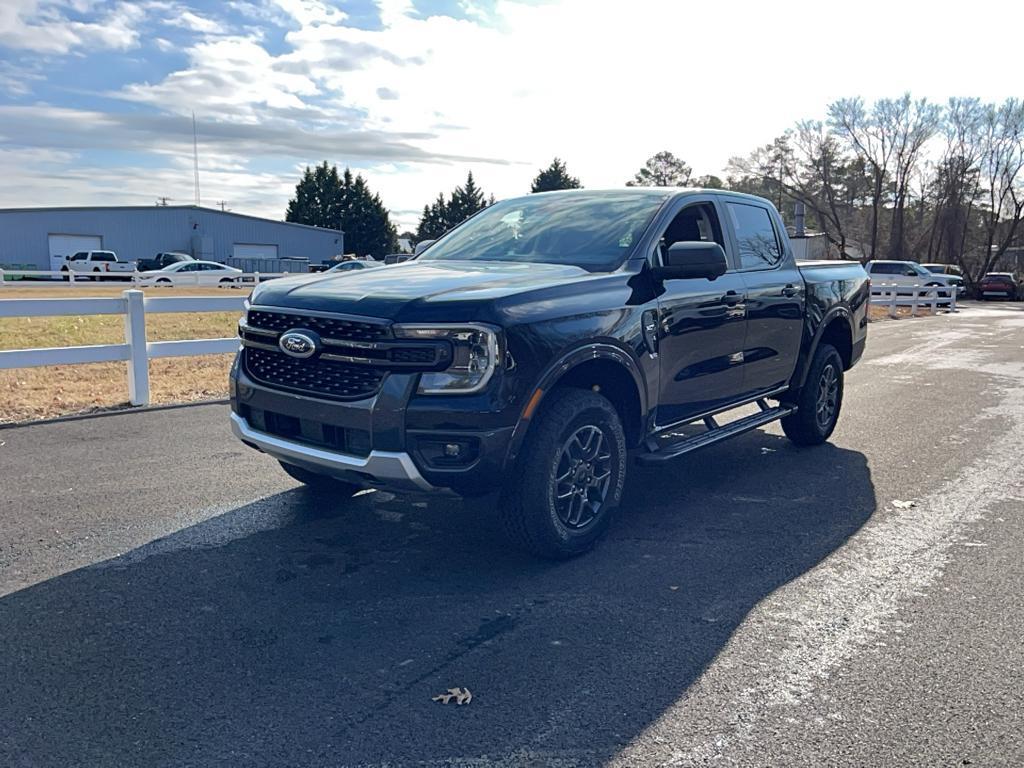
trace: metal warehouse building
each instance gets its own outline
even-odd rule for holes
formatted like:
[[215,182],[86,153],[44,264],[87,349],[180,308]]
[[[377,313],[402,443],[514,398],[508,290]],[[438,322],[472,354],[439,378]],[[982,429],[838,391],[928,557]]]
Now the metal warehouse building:
[[312,263],[320,263],[344,252],[343,232],[267,219],[191,205],[187,206],[149,206],[0,209],[0,267],[31,269],[58,269],[66,256],[82,250],[113,250],[121,260],[131,261],[168,251],[188,253],[196,258],[224,262],[233,259],[307,259]]

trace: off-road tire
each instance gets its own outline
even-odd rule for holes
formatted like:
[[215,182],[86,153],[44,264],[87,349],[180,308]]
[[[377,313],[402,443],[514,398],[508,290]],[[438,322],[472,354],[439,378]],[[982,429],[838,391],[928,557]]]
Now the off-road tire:
[[[796,405],[798,409],[794,414],[781,419],[781,426],[787,437],[797,445],[811,446],[821,444],[828,440],[834,430],[841,410],[844,384],[842,359],[835,347],[821,342],[815,352],[804,385],[789,402]],[[835,386],[834,396],[830,397],[832,404],[827,418],[821,418],[821,403],[822,388],[826,387],[830,368]]]
[[[618,413],[606,398],[594,392],[576,389],[566,389],[551,393],[535,417],[521,449],[512,475],[504,486],[499,508],[503,529],[513,544],[541,558],[559,560],[578,556],[590,550],[608,530],[614,511],[621,499],[626,469],[626,444],[624,430]],[[599,473],[606,467],[610,474],[603,501],[588,522],[579,527],[568,524],[560,516],[564,511],[564,502],[555,497],[563,486],[557,481],[560,465],[567,457],[568,444],[583,431],[594,436],[593,427],[598,429],[605,442],[598,444],[598,451],[607,450],[609,458],[601,460]]]
[[361,488],[358,485],[340,480],[328,475],[319,474],[297,466],[281,461],[280,466],[289,476],[317,492],[328,493],[340,499],[350,497]]

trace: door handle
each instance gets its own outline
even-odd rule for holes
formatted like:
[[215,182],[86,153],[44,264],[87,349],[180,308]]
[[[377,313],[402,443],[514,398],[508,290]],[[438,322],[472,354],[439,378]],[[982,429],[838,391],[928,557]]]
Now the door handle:
[[728,290],[723,298],[723,302],[729,306],[734,306],[742,302],[744,298],[743,295],[734,290]]
[[787,284],[781,291],[782,296],[787,297],[791,297],[796,296],[799,292],[799,288],[791,284]]

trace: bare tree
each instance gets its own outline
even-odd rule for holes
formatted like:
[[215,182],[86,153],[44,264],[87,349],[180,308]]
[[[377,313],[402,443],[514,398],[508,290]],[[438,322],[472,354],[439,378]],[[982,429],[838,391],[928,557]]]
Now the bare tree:
[[947,105],[942,125],[945,144],[930,185],[930,198],[934,201],[927,250],[929,260],[939,260],[945,263],[958,263],[970,275],[965,259],[973,214],[980,192],[980,172],[979,165],[982,152],[986,107],[976,98],[951,98]]
[[656,186],[660,187],[677,186],[687,186],[691,180],[692,169],[686,162],[667,151],[661,151],[649,158],[643,167],[635,174],[634,178],[626,182],[626,186]]
[[1001,105],[989,105],[985,110],[980,166],[982,183],[986,186],[982,215],[986,237],[986,244],[979,276],[989,271],[1012,243],[1024,213],[1024,119],[1024,102],[1010,97]]
[[890,259],[901,260],[905,259],[905,213],[913,175],[917,167],[922,149],[938,128],[942,113],[938,105],[928,103],[925,98],[914,102],[907,92],[900,98],[878,100],[873,109],[873,119],[876,133],[880,138],[879,145],[891,147],[893,193],[888,255]]
[[875,258],[878,246],[880,215],[886,183],[894,150],[890,135],[882,127],[879,119],[881,112],[878,102],[869,113],[861,97],[838,100],[827,106],[829,124],[836,132],[865,163],[870,171],[872,179],[870,236],[869,241],[869,258]]
[[782,211],[782,196],[803,202],[821,229],[837,248],[842,258],[848,258],[848,226],[857,195],[856,184],[849,184],[857,175],[851,158],[845,154],[838,140],[821,121],[807,120],[798,123],[797,127],[747,156],[731,158],[728,169],[731,187],[776,199],[777,207]]
[[793,171],[794,183],[804,204],[813,211],[822,229],[838,249],[841,258],[847,258],[847,221],[849,217],[850,201],[842,188],[843,167],[846,163],[840,144],[833,133],[828,130],[823,122],[814,120],[804,120],[797,123],[791,142],[794,149],[794,158],[800,166]]

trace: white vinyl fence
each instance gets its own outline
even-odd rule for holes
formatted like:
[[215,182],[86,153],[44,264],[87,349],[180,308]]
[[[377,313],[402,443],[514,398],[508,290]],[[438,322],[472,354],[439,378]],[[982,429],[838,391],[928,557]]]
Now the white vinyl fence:
[[931,314],[935,314],[940,308],[950,312],[956,312],[957,291],[955,287],[914,285],[912,286],[904,285],[872,283],[870,303],[874,305],[887,306],[891,317],[898,317],[897,308],[901,306],[911,306],[911,315],[916,316],[919,308],[929,308]]
[[31,298],[0,300],[0,317],[42,317],[120,314],[124,316],[125,343],[70,347],[0,350],[0,369],[118,361],[127,361],[129,398],[132,405],[147,405],[150,401],[148,359],[234,353],[240,345],[237,337],[192,340],[148,342],[146,336],[146,315],[157,313],[194,313],[236,311],[242,314],[246,296],[174,297],[151,297],[138,290],[125,290],[120,298]]
[[[152,272],[83,272],[0,268],[0,297],[5,287],[31,288],[38,287],[42,288],[95,286],[98,282],[107,283],[116,282],[138,286],[157,286],[172,285],[176,287],[186,287],[196,285],[250,286],[265,280],[283,276],[303,273],[263,272],[251,272],[215,279],[211,284],[209,276],[204,276],[202,272],[174,273],[166,276],[156,275]],[[156,282],[162,278],[168,282]]]

